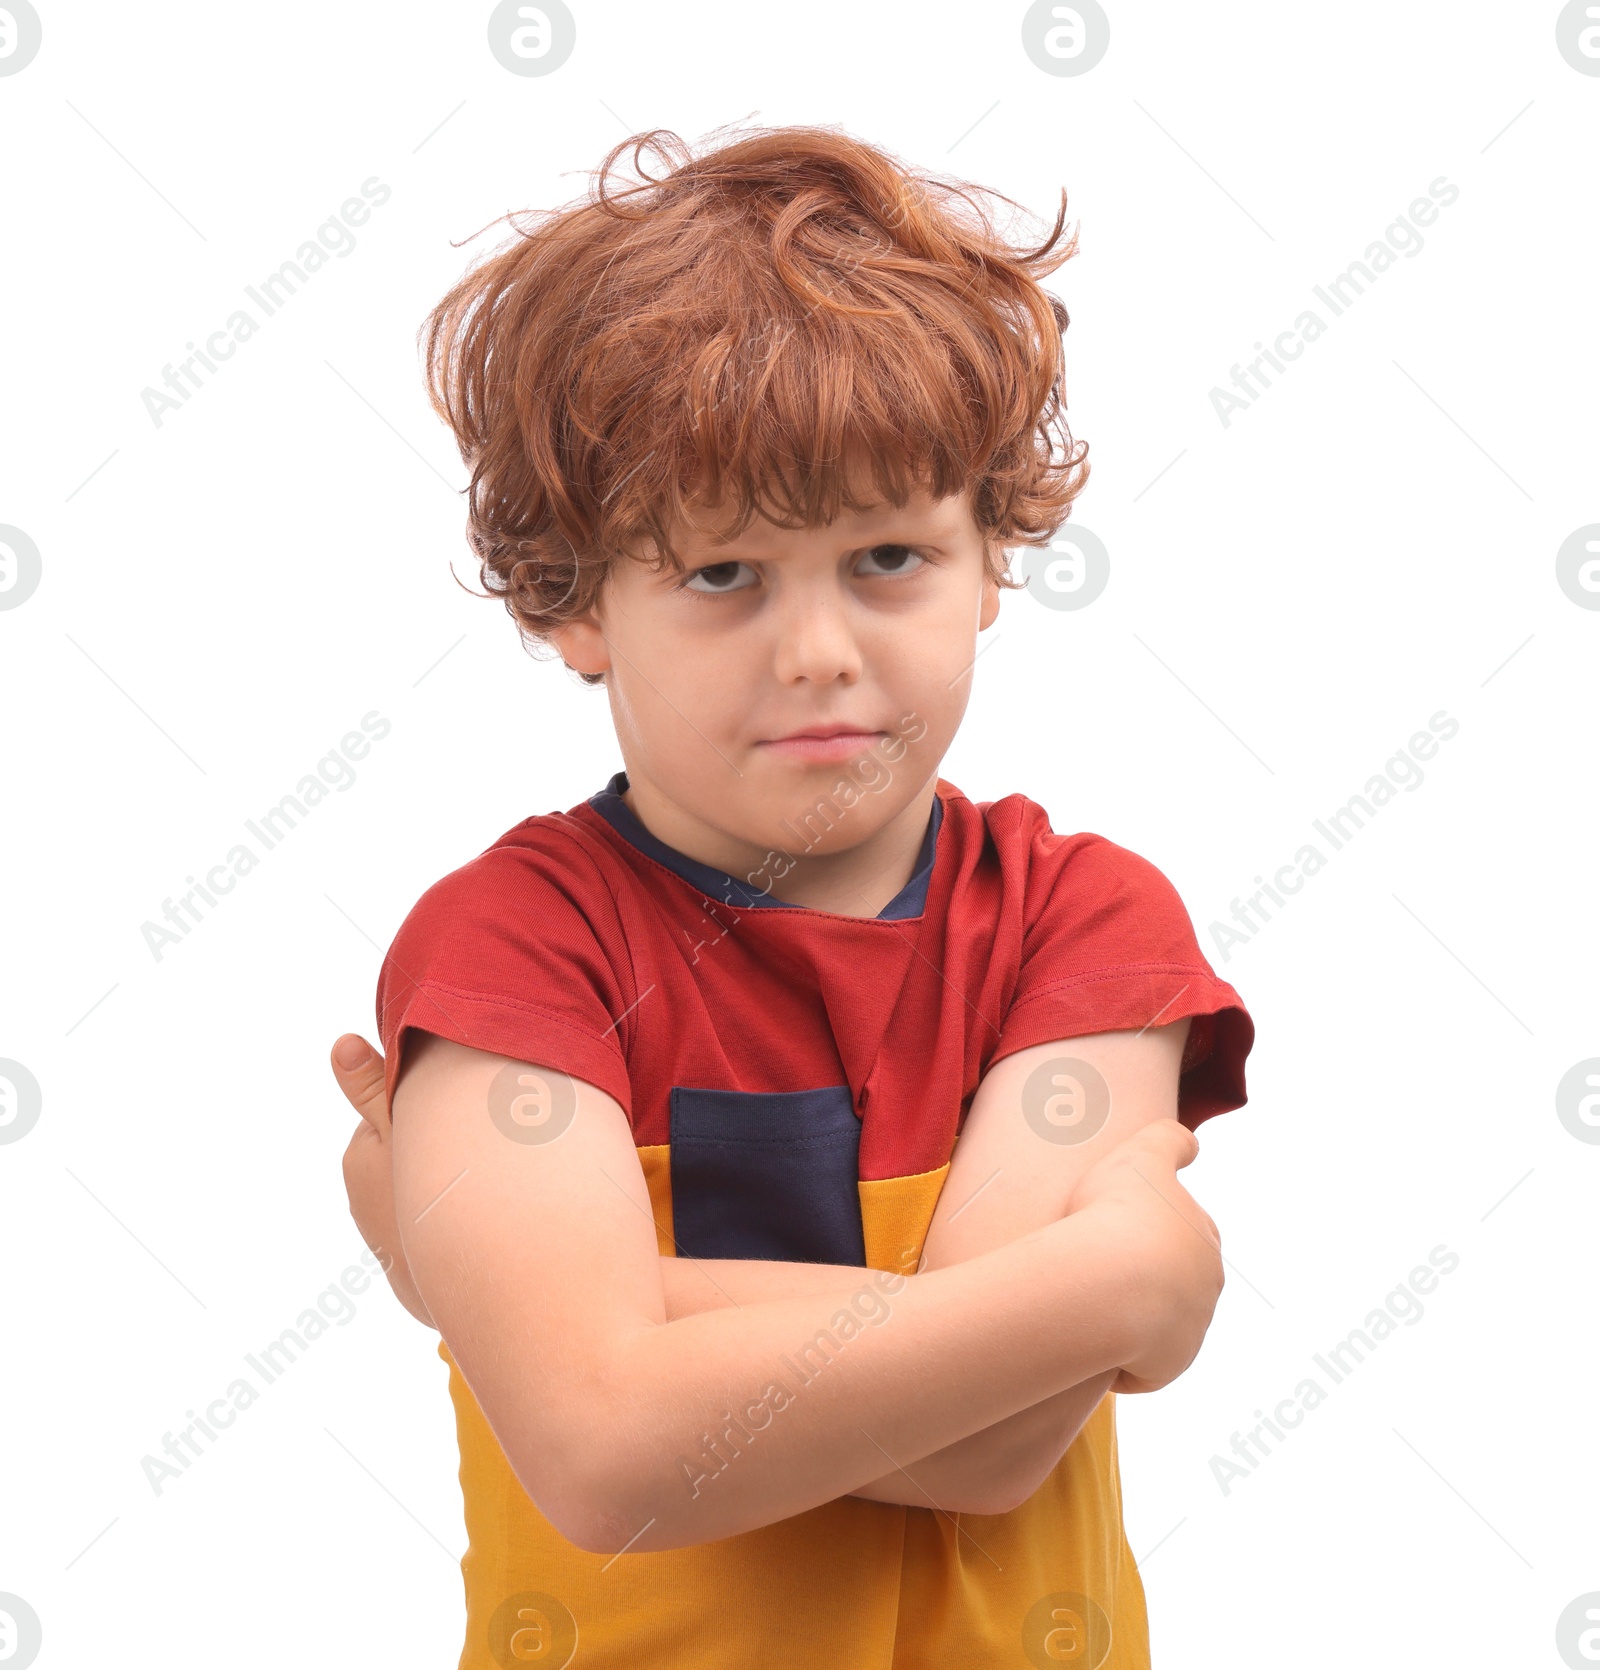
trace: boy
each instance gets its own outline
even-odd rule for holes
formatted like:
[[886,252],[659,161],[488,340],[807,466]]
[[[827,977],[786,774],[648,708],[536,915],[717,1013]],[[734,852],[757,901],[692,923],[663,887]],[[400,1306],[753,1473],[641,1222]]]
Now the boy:
[[1203,1119],[1243,1104],[1251,1019],[1201,955],[1180,899],[1154,866],[1096,834],[1060,835],[1023,795],[976,806],[936,773],[964,711],[979,633],[997,618],[1006,546],[1047,542],[1087,473],[1061,417],[1061,309],[1037,284],[1074,250],[1013,251],[960,196],[831,129],[759,130],[694,159],[673,136],[640,136],[677,166],[620,192],[605,160],[588,203],[547,218],[464,278],[428,322],[430,385],[471,469],[469,538],[522,631],[607,692],[625,768],[571,810],[530,817],[422,895],[389,950],[377,992],[382,1061],[353,1037],[336,1046],[336,1073],[365,1118],[345,1159],[353,1213],[408,1309],[440,1330],[462,1450],[467,1638],[460,1665],[969,1667],[1149,1665],[1143,1592],[1122,1528],[1112,1398],[1168,1384],[1197,1352],[1223,1281],[1216,1227],[1177,1181]]

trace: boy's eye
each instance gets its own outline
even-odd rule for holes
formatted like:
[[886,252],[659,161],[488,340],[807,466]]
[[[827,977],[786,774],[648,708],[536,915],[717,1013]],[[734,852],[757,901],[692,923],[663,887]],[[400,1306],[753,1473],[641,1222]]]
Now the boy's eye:
[[[898,544],[883,544],[867,552],[864,560],[884,562],[889,565],[877,572],[884,574],[897,575],[915,572],[917,566],[924,565],[927,559],[908,547]],[[868,577],[872,577],[872,571],[868,570]]]
[[[746,589],[745,585],[735,583],[738,569],[748,569],[749,565],[735,559],[695,569],[681,584],[682,589],[714,594]],[[703,587],[694,583],[702,580],[708,582]]]

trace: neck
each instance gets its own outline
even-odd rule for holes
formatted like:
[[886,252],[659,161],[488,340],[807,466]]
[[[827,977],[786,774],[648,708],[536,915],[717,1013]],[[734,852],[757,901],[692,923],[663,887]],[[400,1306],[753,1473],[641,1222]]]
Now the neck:
[[[850,845],[819,852],[824,842],[796,822],[784,821],[765,847],[709,824],[667,797],[646,777],[636,777],[630,767],[623,801],[651,834],[687,857],[766,887],[775,900],[843,915],[875,918],[904,888],[915,872],[935,799],[936,777],[930,777],[907,804],[878,829]],[[853,809],[839,809],[832,828],[848,834]]]

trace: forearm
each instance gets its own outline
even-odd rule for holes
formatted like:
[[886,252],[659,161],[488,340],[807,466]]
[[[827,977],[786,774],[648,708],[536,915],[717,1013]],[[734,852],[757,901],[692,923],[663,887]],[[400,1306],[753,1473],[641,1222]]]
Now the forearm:
[[[851,1493],[865,1499],[956,1511],[1003,1512],[1016,1479],[1025,1480],[1024,1496],[1032,1492],[1069,1445],[1115,1375],[1113,1369],[1055,1395],[945,1449],[898,1466]],[[846,1304],[865,1279],[863,1267],[766,1260],[701,1260],[668,1256],[659,1260],[667,1317],[671,1321],[710,1310],[808,1294],[829,1294]],[[374,1246],[392,1290],[406,1310],[426,1326],[435,1326],[402,1255]]]
[[[959,1512],[999,1513],[1032,1494],[1065,1452],[1116,1376],[1114,1368],[1088,1379],[934,1453],[901,1464],[850,1493],[863,1499]],[[831,1294],[845,1301],[862,1285],[862,1267],[759,1260],[696,1260],[664,1256],[661,1265],[667,1317],[673,1320],[707,1310],[805,1294]],[[431,1329],[434,1325],[403,1257],[375,1247],[395,1296],[409,1313]]]
[[[957,1442],[870,1482],[853,1493],[870,1500],[978,1513],[1007,1512],[1032,1495],[1057,1464],[1108,1390],[1117,1372],[1113,1369],[1092,1376]],[[920,1264],[924,1270],[950,1268],[1064,1216],[1069,1199],[1033,1189],[1002,1204],[991,1186],[970,1195],[971,1183],[952,1173],[951,1180],[963,1193],[952,1212],[943,1198],[928,1231]]]
[[[683,1546],[739,1534],[848,1494],[910,1458],[928,1455],[1121,1363],[1128,1348],[1128,1283],[1086,1227],[1062,1222],[951,1269],[906,1278],[856,1269],[853,1301],[832,1290],[712,1309],[631,1332],[568,1408],[562,1440],[590,1462],[570,1535],[590,1547],[642,1551]],[[548,1432],[508,1433],[510,1455],[551,1440]]]
[[702,1259],[668,1256],[660,1258],[660,1271],[668,1321],[716,1309],[735,1308],[771,1300],[819,1294],[848,1297],[875,1273],[863,1266],[757,1259]]
[[[1116,1372],[1109,1369],[929,1455],[897,1458],[898,1464],[850,1493],[864,1499],[959,1512],[999,1513],[1031,1495],[1056,1464],[1103,1396]],[[863,1267],[761,1260],[698,1260],[664,1256],[661,1271],[668,1320],[785,1297],[824,1294],[846,1303],[864,1281]],[[403,1258],[380,1252],[391,1287],[407,1310],[426,1325],[434,1326]]]
[[1114,1368],[1093,1375],[1061,1392],[927,1456],[905,1464],[851,1493],[869,1500],[956,1512],[994,1514],[1010,1511],[1034,1493],[1053,1470],[1107,1392],[1118,1371]]
[[[1110,1386],[1116,1371],[1111,1368],[934,1453],[919,1458],[897,1457],[898,1465],[850,1493],[869,1500],[956,1512],[995,1513],[1007,1511],[1032,1494],[1055,1466]],[[824,1293],[845,1297],[862,1283],[861,1267],[760,1260],[696,1260],[664,1256],[661,1269],[668,1318],[807,1293]],[[977,1256],[978,1248],[970,1239],[960,1249],[968,1256]]]

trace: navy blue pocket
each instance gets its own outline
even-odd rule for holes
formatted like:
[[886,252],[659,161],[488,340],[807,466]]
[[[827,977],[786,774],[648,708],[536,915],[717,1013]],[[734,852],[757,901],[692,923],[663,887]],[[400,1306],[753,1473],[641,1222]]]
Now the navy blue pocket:
[[670,1160],[674,1235],[680,1255],[707,1258],[764,1259],[866,1265],[857,1181],[860,1128],[848,1086],[840,1085],[788,1092],[751,1092],[674,1087],[670,1095]]

